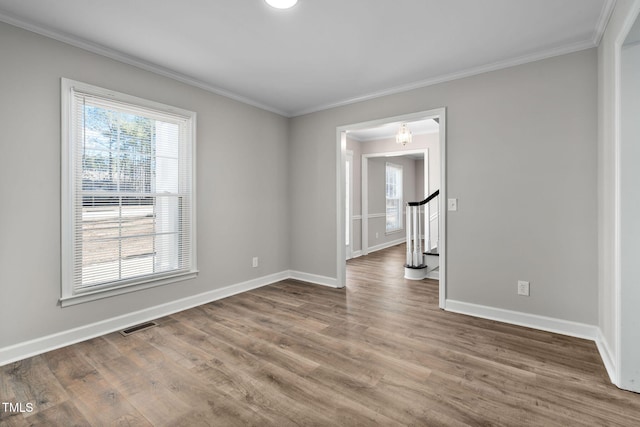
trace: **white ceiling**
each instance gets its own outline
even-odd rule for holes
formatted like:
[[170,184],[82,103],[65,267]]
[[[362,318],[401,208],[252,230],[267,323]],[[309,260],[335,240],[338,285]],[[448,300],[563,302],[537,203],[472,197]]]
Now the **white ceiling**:
[[0,20],[112,57],[287,116],[293,116],[521,63],[596,46],[616,0],[301,0],[290,10],[273,10],[261,0],[0,0]]

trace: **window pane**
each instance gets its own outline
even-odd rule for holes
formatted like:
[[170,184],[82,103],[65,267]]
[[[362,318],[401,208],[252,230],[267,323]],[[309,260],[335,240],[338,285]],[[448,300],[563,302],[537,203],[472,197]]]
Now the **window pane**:
[[[129,103],[136,98],[110,92],[103,97],[104,90],[72,81],[75,86],[67,86],[72,108],[69,123],[70,133],[62,140],[69,155],[68,169],[63,172],[72,188],[66,192],[65,211],[73,220],[63,222],[63,232],[74,240],[62,256],[65,263],[63,297],[70,297],[83,290],[142,283],[161,273],[195,273],[195,260],[193,256],[192,191],[193,165],[192,112],[177,116],[176,109],[167,107],[166,112],[157,104],[142,100],[140,104]],[[77,91],[76,84],[87,92]]]
[[345,242],[346,246],[350,246],[350,240],[351,214],[350,216],[351,209],[350,205],[351,201],[350,189],[351,185],[350,181],[351,177],[351,163],[348,159],[345,164],[345,182],[346,186],[345,191]]
[[386,192],[386,231],[394,231],[402,228],[402,196],[403,192],[402,181],[402,175],[403,171],[402,166],[389,163],[386,163],[385,176],[386,184],[385,188]]
[[122,239],[120,240],[121,260],[121,275],[120,279],[127,279],[144,275],[149,275],[154,273],[154,236],[141,236]]
[[123,197],[120,209],[120,232],[122,237],[149,235],[154,233],[155,229],[154,225],[156,220],[156,216],[154,212],[154,198],[132,197]]

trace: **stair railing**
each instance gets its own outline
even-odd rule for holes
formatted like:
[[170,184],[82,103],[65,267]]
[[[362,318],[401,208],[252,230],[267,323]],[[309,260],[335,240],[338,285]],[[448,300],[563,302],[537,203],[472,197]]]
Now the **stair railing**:
[[[424,266],[424,252],[428,252],[432,249],[431,240],[431,227],[430,202],[435,199],[437,203],[436,212],[439,213],[439,190],[437,190],[423,200],[418,202],[408,202],[406,208],[406,267],[418,268]],[[424,224],[424,251],[422,244],[422,224]],[[424,205],[424,210],[419,209]],[[439,222],[439,215],[437,219]]]

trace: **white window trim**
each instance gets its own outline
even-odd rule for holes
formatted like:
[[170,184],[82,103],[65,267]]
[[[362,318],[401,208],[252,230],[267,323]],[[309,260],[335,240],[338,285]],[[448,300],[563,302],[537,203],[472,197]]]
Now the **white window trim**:
[[[404,210],[404,169],[402,165],[390,162],[386,162],[385,165],[385,235],[390,234],[396,233],[400,232],[404,230],[403,214]],[[398,215],[399,217],[398,226],[399,227],[387,230],[386,227],[386,178],[386,171],[388,166],[391,166],[400,169],[401,173],[401,181],[402,179],[401,189],[399,197],[399,210]]]
[[[197,274],[196,209],[196,113],[186,110],[68,79],[62,77],[61,84],[61,206],[61,290],[60,306],[64,307],[95,300],[195,278]],[[79,91],[155,110],[189,118],[191,126],[188,130],[191,143],[192,201],[190,213],[190,223],[191,257],[192,261],[190,270],[142,279],[116,285],[98,287],[87,291],[78,292],[73,289],[73,231],[75,226],[74,205],[75,187],[72,187],[73,173],[72,149],[73,145],[71,120],[73,119],[72,108],[72,95],[74,89]]]

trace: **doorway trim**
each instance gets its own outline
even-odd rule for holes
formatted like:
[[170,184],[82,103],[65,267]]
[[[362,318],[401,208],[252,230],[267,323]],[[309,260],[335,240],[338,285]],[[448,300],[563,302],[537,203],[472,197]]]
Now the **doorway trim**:
[[[612,358],[608,347],[604,345],[605,351],[600,350],[601,355],[608,355],[603,359],[611,380],[617,387],[628,390],[624,385],[628,384],[629,379],[624,377],[622,367],[624,358],[622,343],[624,339],[623,332],[622,303],[622,294],[624,287],[630,285],[622,280],[622,200],[624,196],[622,192],[621,148],[623,143],[622,136],[623,132],[622,123],[623,108],[622,101],[622,93],[624,86],[622,79],[622,68],[623,46],[628,35],[635,23],[640,17],[640,1],[636,0],[630,7],[629,11],[623,22],[622,27],[614,40],[613,57],[613,102],[614,108],[612,120],[613,124],[613,173],[614,177],[613,190],[614,203],[613,234],[613,307],[614,353]],[[638,369],[636,364],[634,369]]]
[[[344,245],[347,247],[345,248],[346,252],[345,259],[351,259],[353,256],[353,191],[354,163],[353,165],[354,160],[353,151],[347,150],[346,152],[345,165],[347,160],[349,163],[348,177],[349,179],[348,186],[346,181],[345,182],[345,192],[347,187],[348,187],[348,210],[345,206],[345,214],[346,222],[350,224],[348,234],[345,230],[344,236],[348,238],[349,243]],[[346,169],[344,173],[347,173]]]
[[[336,255],[337,287],[342,288],[346,286],[346,250],[344,237],[345,233],[345,202],[344,198],[345,178],[345,171],[343,166],[346,159],[346,132],[350,130],[357,130],[380,126],[392,122],[405,121],[409,122],[439,117],[440,179],[440,196],[443,201],[447,200],[446,171],[446,107],[434,109],[385,118],[339,126],[336,129],[336,244],[337,248]],[[446,223],[446,203],[441,201],[439,208],[440,227],[439,231],[440,241],[440,268],[439,291],[439,307],[444,309],[446,301],[446,248],[447,244]]]
[[[424,154],[424,186],[425,192],[428,192],[428,149],[424,149],[418,149],[402,151],[387,152],[363,154],[361,156],[361,213],[362,217],[361,226],[361,252],[363,257],[369,253],[369,235],[368,231],[369,221],[369,211],[368,188],[369,184],[368,163],[369,159],[376,158],[387,158],[392,159],[395,157],[413,154]],[[418,200],[404,200],[405,204],[410,201],[420,201]],[[429,196],[426,194],[421,200]],[[402,217],[404,220],[404,211]],[[402,234],[404,240],[404,234]]]

